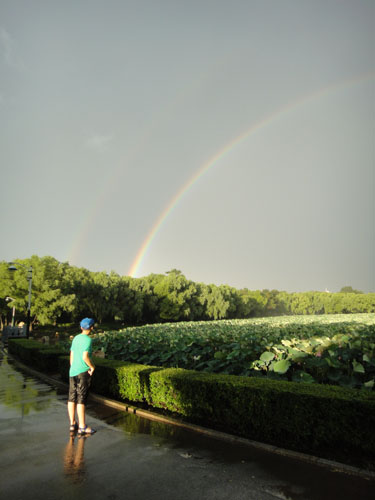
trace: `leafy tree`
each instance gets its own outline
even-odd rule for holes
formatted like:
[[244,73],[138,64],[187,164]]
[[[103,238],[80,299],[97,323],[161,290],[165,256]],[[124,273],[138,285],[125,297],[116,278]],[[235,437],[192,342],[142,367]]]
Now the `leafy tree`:
[[266,289],[262,290],[262,294],[266,300],[266,303],[264,307],[265,313],[268,316],[273,316],[282,314],[284,311],[282,305],[282,303],[278,300],[280,292],[276,290],[271,290]]
[[222,319],[235,317],[236,309],[236,302],[234,299],[233,289],[230,287],[225,285],[217,286],[212,284],[203,288],[201,299],[205,306],[206,314],[209,319]]
[[251,291],[247,289],[240,290],[241,303],[241,312],[238,317],[247,318],[261,316],[265,314],[265,308],[267,304],[267,299],[264,294],[260,291]]
[[106,320],[112,320],[119,311],[115,299],[117,295],[116,285],[121,278],[115,273],[108,274],[104,272],[91,272],[83,268],[70,267],[67,276],[66,286],[75,297],[74,318],[76,320],[81,317],[86,316],[90,316],[100,323]]
[[[4,261],[0,262],[0,322],[2,327],[10,319],[12,306],[16,305],[16,318],[25,320],[28,301],[27,267],[33,266],[33,280],[31,310],[32,321],[37,320],[43,324],[78,321],[81,317],[92,316],[99,322],[120,321],[127,324],[153,323],[163,321],[199,320],[239,318],[285,314],[315,314],[330,313],[375,312],[375,293],[365,294],[350,287],[343,287],[340,293],[307,292],[299,293],[280,292],[276,290],[251,291],[247,289],[239,290],[226,285],[208,285],[188,280],[178,269],[173,269],[165,274],[154,274],[141,278],[121,277],[117,273],[95,272],[61,263],[52,257],[43,257],[33,256],[29,259],[16,260],[26,268],[19,267],[18,271],[11,273],[8,269],[8,263]],[[7,303],[4,299],[8,296],[14,298],[15,302]]]
[[159,315],[161,320],[168,321],[190,320],[194,318],[194,304],[197,291],[195,284],[191,281],[187,280],[185,276],[179,271],[174,269],[166,273],[166,276],[163,276],[154,287],[154,293],[159,297]]
[[73,309],[74,296],[67,294],[63,286],[63,280],[68,264],[59,262],[55,259],[51,257],[44,257],[32,256],[30,259],[16,260],[15,265],[20,264],[17,271],[13,272],[8,271],[8,263],[2,263],[1,270],[1,282],[0,295],[5,296],[10,296],[15,298],[15,304],[17,313],[26,317],[28,302],[28,293],[29,283],[27,279],[27,271],[23,267],[28,268],[32,265],[32,290],[31,311],[32,325],[36,319],[42,324],[55,324],[62,314]]
[[8,322],[8,318],[10,309],[14,304],[9,303],[4,299],[8,296],[15,298],[11,293],[12,287],[12,278],[11,274],[8,270],[8,263],[2,260],[0,263],[0,320],[1,330]]
[[363,294],[363,292],[358,290],[353,289],[352,286],[345,286],[343,287],[342,287],[339,293],[348,293]]
[[126,277],[122,277],[121,280],[127,290],[126,302],[123,306],[124,309],[123,314],[123,320],[130,324],[138,324],[143,322],[144,318],[143,314],[144,306],[144,295],[142,285],[143,280],[134,278]]
[[163,279],[163,275],[159,274],[150,274],[149,276],[132,280],[130,286],[131,289],[136,291],[137,295],[136,296],[137,301],[134,307],[136,307],[138,311],[141,303],[142,305],[142,314],[137,321],[147,323],[160,322],[160,309],[159,305],[160,299],[154,291],[158,283]]
[[64,282],[65,275],[68,268],[68,264],[59,262],[55,259],[51,257],[44,257],[40,259],[35,256],[30,260],[33,267],[33,289],[32,312],[41,324],[56,324],[59,318],[74,311],[75,295],[71,293],[67,293]]

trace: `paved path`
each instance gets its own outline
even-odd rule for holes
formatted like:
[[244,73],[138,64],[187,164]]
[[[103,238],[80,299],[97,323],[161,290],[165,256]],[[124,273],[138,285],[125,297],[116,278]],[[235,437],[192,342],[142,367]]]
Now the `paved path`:
[[97,404],[90,404],[88,410],[88,423],[99,430],[95,435],[82,438],[69,436],[66,408],[66,394],[29,375],[25,374],[4,355],[0,354],[0,498],[15,500],[39,499],[44,500],[126,499],[137,500],[273,500],[277,499],[300,500],[359,500],[374,499],[375,481],[351,476],[344,473],[259,451],[248,446],[229,444],[172,426],[144,419]]

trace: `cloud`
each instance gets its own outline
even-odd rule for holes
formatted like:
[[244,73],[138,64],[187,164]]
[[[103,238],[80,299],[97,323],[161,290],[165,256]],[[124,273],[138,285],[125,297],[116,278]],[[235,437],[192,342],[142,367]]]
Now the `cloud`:
[[108,150],[109,146],[113,139],[114,138],[110,135],[93,135],[86,140],[85,145],[88,148],[96,152],[100,152],[100,153],[104,152]]
[[7,65],[15,69],[21,70],[24,69],[24,64],[21,60],[16,58],[14,50],[14,40],[10,35],[5,28],[1,27],[0,30],[0,42],[2,54],[4,60]]

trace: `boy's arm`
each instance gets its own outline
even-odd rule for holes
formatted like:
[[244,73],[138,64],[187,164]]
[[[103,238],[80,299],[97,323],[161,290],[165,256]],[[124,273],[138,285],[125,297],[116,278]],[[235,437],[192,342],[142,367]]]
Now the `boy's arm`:
[[73,360],[73,351],[70,351],[70,366],[72,366]]
[[83,354],[83,360],[90,368],[88,371],[91,376],[94,370],[95,370],[95,366],[92,361],[89,355],[88,351],[84,351]]

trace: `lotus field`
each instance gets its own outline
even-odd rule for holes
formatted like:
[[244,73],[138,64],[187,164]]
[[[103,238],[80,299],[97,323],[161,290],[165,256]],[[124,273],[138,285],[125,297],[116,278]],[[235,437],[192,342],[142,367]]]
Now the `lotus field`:
[[353,314],[347,315],[296,316],[240,320],[170,323],[127,328],[123,330],[101,333],[94,336],[94,348],[104,350],[108,358],[156,366],[175,367],[219,373],[246,376],[259,376],[310,383],[324,383],[373,390],[375,383],[375,314]]

